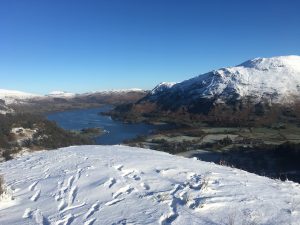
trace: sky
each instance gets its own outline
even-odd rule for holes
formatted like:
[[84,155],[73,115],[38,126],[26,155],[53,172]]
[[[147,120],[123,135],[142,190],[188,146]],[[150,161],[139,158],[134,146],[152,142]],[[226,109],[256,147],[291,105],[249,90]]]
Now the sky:
[[93,91],[133,88],[151,89],[160,82],[167,81],[178,82],[218,68],[237,65],[249,59],[260,57],[269,57],[283,55],[300,55],[300,1],[296,0],[226,0],[86,0],[0,0],[0,88],[19,90],[41,94],[45,94],[55,90],[60,90],[79,93]]

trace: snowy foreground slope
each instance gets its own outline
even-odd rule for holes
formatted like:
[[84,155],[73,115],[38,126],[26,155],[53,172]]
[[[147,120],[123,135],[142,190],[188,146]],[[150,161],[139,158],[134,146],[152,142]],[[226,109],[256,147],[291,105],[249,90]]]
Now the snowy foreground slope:
[[299,184],[268,179],[236,169],[219,166],[214,164],[170,155],[166,153],[122,146],[82,146],[65,148],[60,150],[40,152],[1,164],[0,168],[12,193],[14,200],[5,200],[0,203],[0,224],[62,224],[66,225],[81,224],[89,225],[94,224],[206,224],[212,225],[223,224],[294,224],[300,224],[300,189]]

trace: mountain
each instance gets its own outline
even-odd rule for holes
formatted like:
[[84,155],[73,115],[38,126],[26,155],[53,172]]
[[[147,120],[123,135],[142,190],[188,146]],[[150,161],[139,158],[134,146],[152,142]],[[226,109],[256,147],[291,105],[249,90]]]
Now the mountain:
[[266,99],[271,101],[283,103],[293,101],[295,97],[299,97],[300,93],[300,56],[280,56],[282,57],[264,58],[258,58],[247,61],[237,66],[219,69],[176,84],[169,85],[161,91],[157,92],[155,90],[161,90],[161,87],[165,87],[165,82],[159,85],[149,94],[148,99],[161,97],[156,95],[180,95],[180,98],[190,101],[193,101],[200,98],[213,99],[225,102],[233,98],[238,99],[244,98],[250,96],[258,102]]
[[240,110],[248,104],[256,105],[262,103],[269,106],[274,104],[279,105],[290,104],[300,100],[300,56],[279,56],[281,57],[263,58],[257,58],[243,63],[234,67],[223,68],[209,72],[179,83],[161,83],[156,87],[146,96],[138,102],[135,106],[139,110],[150,113],[156,111],[171,111],[175,112],[183,109],[187,112],[194,113],[208,113],[217,105],[225,105]]
[[5,101],[6,104],[10,104],[22,102],[25,100],[31,99],[33,98],[40,97],[40,96],[35,94],[23,92],[21,91],[12,90],[0,89],[0,99],[4,101]]
[[0,199],[0,224],[82,224],[86,225],[99,224],[198,224],[206,225],[243,224],[270,224],[275,225],[284,224],[299,225],[300,217],[300,185],[289,181],[284,182],[263,177],[233,168],[167,154],[162,152],[122,146],[75,146],[51,151],[37,152],[0,164],[0,169],[7,185],[7,191]]

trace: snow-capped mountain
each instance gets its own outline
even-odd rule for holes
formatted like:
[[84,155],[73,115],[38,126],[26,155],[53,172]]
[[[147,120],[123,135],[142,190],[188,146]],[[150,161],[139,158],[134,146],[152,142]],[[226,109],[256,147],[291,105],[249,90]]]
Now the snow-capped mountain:
[[163,82],[159,84],[150,92],[153,95],[157,94],[164,91],[168,90],[176,84],[176,82]]
[[274,180],[233,168],[220,166],[215,164],[171,155],[158,151],[120,146],[79,146],[50,151],[38,152],[28,155],[0,164],[0,170],[4,177],[8,190],[1,199],[0,206],[0,224],[44,224],[61,224],[84,225],[101,224],[105,225],[118,224],[196,224],[208,225],[245,224],[300,225],[300,187],[297,183]]
[[21,102],[24,100],[34,98],[39,97],[39,95],[30,93],[28,93],[20,91],[12,90],[0,89],[0,99],[5,101],[6,104],[9,104]]
[[258,58],[244,62],[238,66],[218,69],[182,82],[168,86],[163,84],[158,85],[144,100],[154,101],[160,104],[164,104],[168,108],[169,103],[175,108],[179,106],[187,106],[196,105],[200,102],[205,102],[205,104],[219,103],[221,102],[225,103],[244,99],[250,97],[253,102],[257,103],[263,101],[282,104],[291,102],[300,97],[300,56],[282,56],[270,58]]

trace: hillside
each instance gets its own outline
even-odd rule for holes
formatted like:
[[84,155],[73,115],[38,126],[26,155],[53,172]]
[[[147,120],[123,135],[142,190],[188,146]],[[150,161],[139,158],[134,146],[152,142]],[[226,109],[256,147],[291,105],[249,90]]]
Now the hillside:
[[59,150],[39,152],[0,164],[0,170],[4,177],[9,190],[2,200],[0,207],[0,224],[82,224],[86,225],[97,224],[208,224],[270,224],[274,225],[281,224],[300,225],[300,189],[299,184],[268,179],[236,169],[220,166],[210,163],[170,155],[166,153],[122,146],[83,146],[63,148]]

